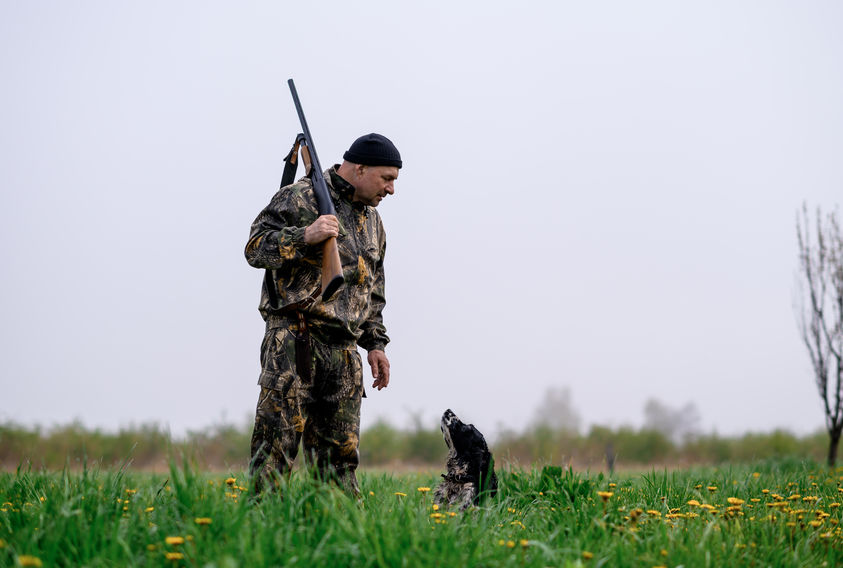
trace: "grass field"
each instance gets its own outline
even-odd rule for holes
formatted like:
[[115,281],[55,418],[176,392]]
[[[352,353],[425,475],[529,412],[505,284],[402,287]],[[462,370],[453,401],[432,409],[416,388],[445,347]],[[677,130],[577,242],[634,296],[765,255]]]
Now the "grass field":
[[498,469],[502,489],[497,497],[467,512],[437,510],[431,502],[436,476],[360,473],[362,499],[354,500],[333,486],[298,473],[282,487],[283,495],[269,494],[258,501],[251,499],[244,475],[204,475],[185,465],[173,466],[167,475],[91,470],[73,473],[21,472],[0,474],[0,566],[214,566],[218,567],[309,566],[540,566],[843,566],[843,532],[840,528],[843,472],[795,461],[688,471],[656,471],[613,478],[550,467],[530,470]]

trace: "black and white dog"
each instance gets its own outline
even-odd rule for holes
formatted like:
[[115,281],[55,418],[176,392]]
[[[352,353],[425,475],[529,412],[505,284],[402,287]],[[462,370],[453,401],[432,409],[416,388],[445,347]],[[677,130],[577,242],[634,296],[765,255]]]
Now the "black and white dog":
[[449,450],[446,464],[447,474],[442,474],[443,480],[434,490],[434,502],[438,505],[456,505],[462,510],[479,503],[481,496],[493,496],[497,493],[498,481],[494,471],[493,457],[482,434],[471,424],[464,424],[449,408],[442,416],[440,427]]

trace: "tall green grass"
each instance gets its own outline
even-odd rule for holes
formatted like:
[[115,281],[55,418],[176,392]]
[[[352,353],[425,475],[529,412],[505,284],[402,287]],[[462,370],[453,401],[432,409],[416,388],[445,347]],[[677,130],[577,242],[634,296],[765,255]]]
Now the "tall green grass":
[[830,471],[807,461],[774,461],[745,466],[680,471],[652,470],[642,474],[613,477],[553,467],[499,471],[500,489],[498,496],[466,511],[434,509],[431,497],[438,477],[430,474],[399,475],[360,473],[361,498],[354,498],[302,471],[279,481],[278,491],[255,498],[243,473],[203,474],[188,463],[170,463],[170,472],[158,475],[133,473],[125,468],[54,472],[24,470],[0,475],[0,566],[362,566],[833,566],[843,564],[843,536],[840,529],[841,471]]

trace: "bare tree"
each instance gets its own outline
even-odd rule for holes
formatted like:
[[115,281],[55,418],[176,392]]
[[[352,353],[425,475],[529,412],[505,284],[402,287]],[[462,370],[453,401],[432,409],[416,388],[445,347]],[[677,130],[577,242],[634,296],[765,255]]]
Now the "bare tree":
[[700,416],[695,404],[691,402],[680,408],[676,409],[669,407],[655,398],[649,398],[644,407],[644,429],[656,431],[661,433],[676,444],[694,437],[699,431]]
[[819,206],[816,212],[815,227],[811,226],[807,205],[803,205],[801,213],[797,212],[797,234],[799,250],[799,269],[797,280],[796,310],[802,338],[810,357],[815,379],[824,407],[826,427],[830,437],[827,464],[835,466],[839,443],[843,429],[843,240],[837,210],[823,217]]
[[547,428],[553,431],[575,434],[579,433],[582,418],[575,408],[569,387],[551,387],[546,390],[542,401],[536,410],[532,426],[536,428]]

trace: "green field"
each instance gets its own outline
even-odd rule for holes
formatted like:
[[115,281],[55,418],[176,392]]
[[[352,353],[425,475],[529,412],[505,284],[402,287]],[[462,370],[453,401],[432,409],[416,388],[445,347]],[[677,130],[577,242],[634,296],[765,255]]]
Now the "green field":
[[436,474],[391,475],[361,472],[362,498],[354,500],[330,484],[318,482],[300,471],[281,487],[283,495],[268,494],[258,501],[251,498],[244,474],[217,475],[199,473],[187,465],[174,466],[164,475],[90,469],[79,472],[19,472],[0,474],[0,566],[251,566],[538,566],[843,566],[843,535],[840,528],[843,474],[812,463],[779,461],[714,469],[659,471],[611,477],[550,467],[530,470],[498,469],[502,489],[497,497],[465,512],[436,509],[431,500]]

